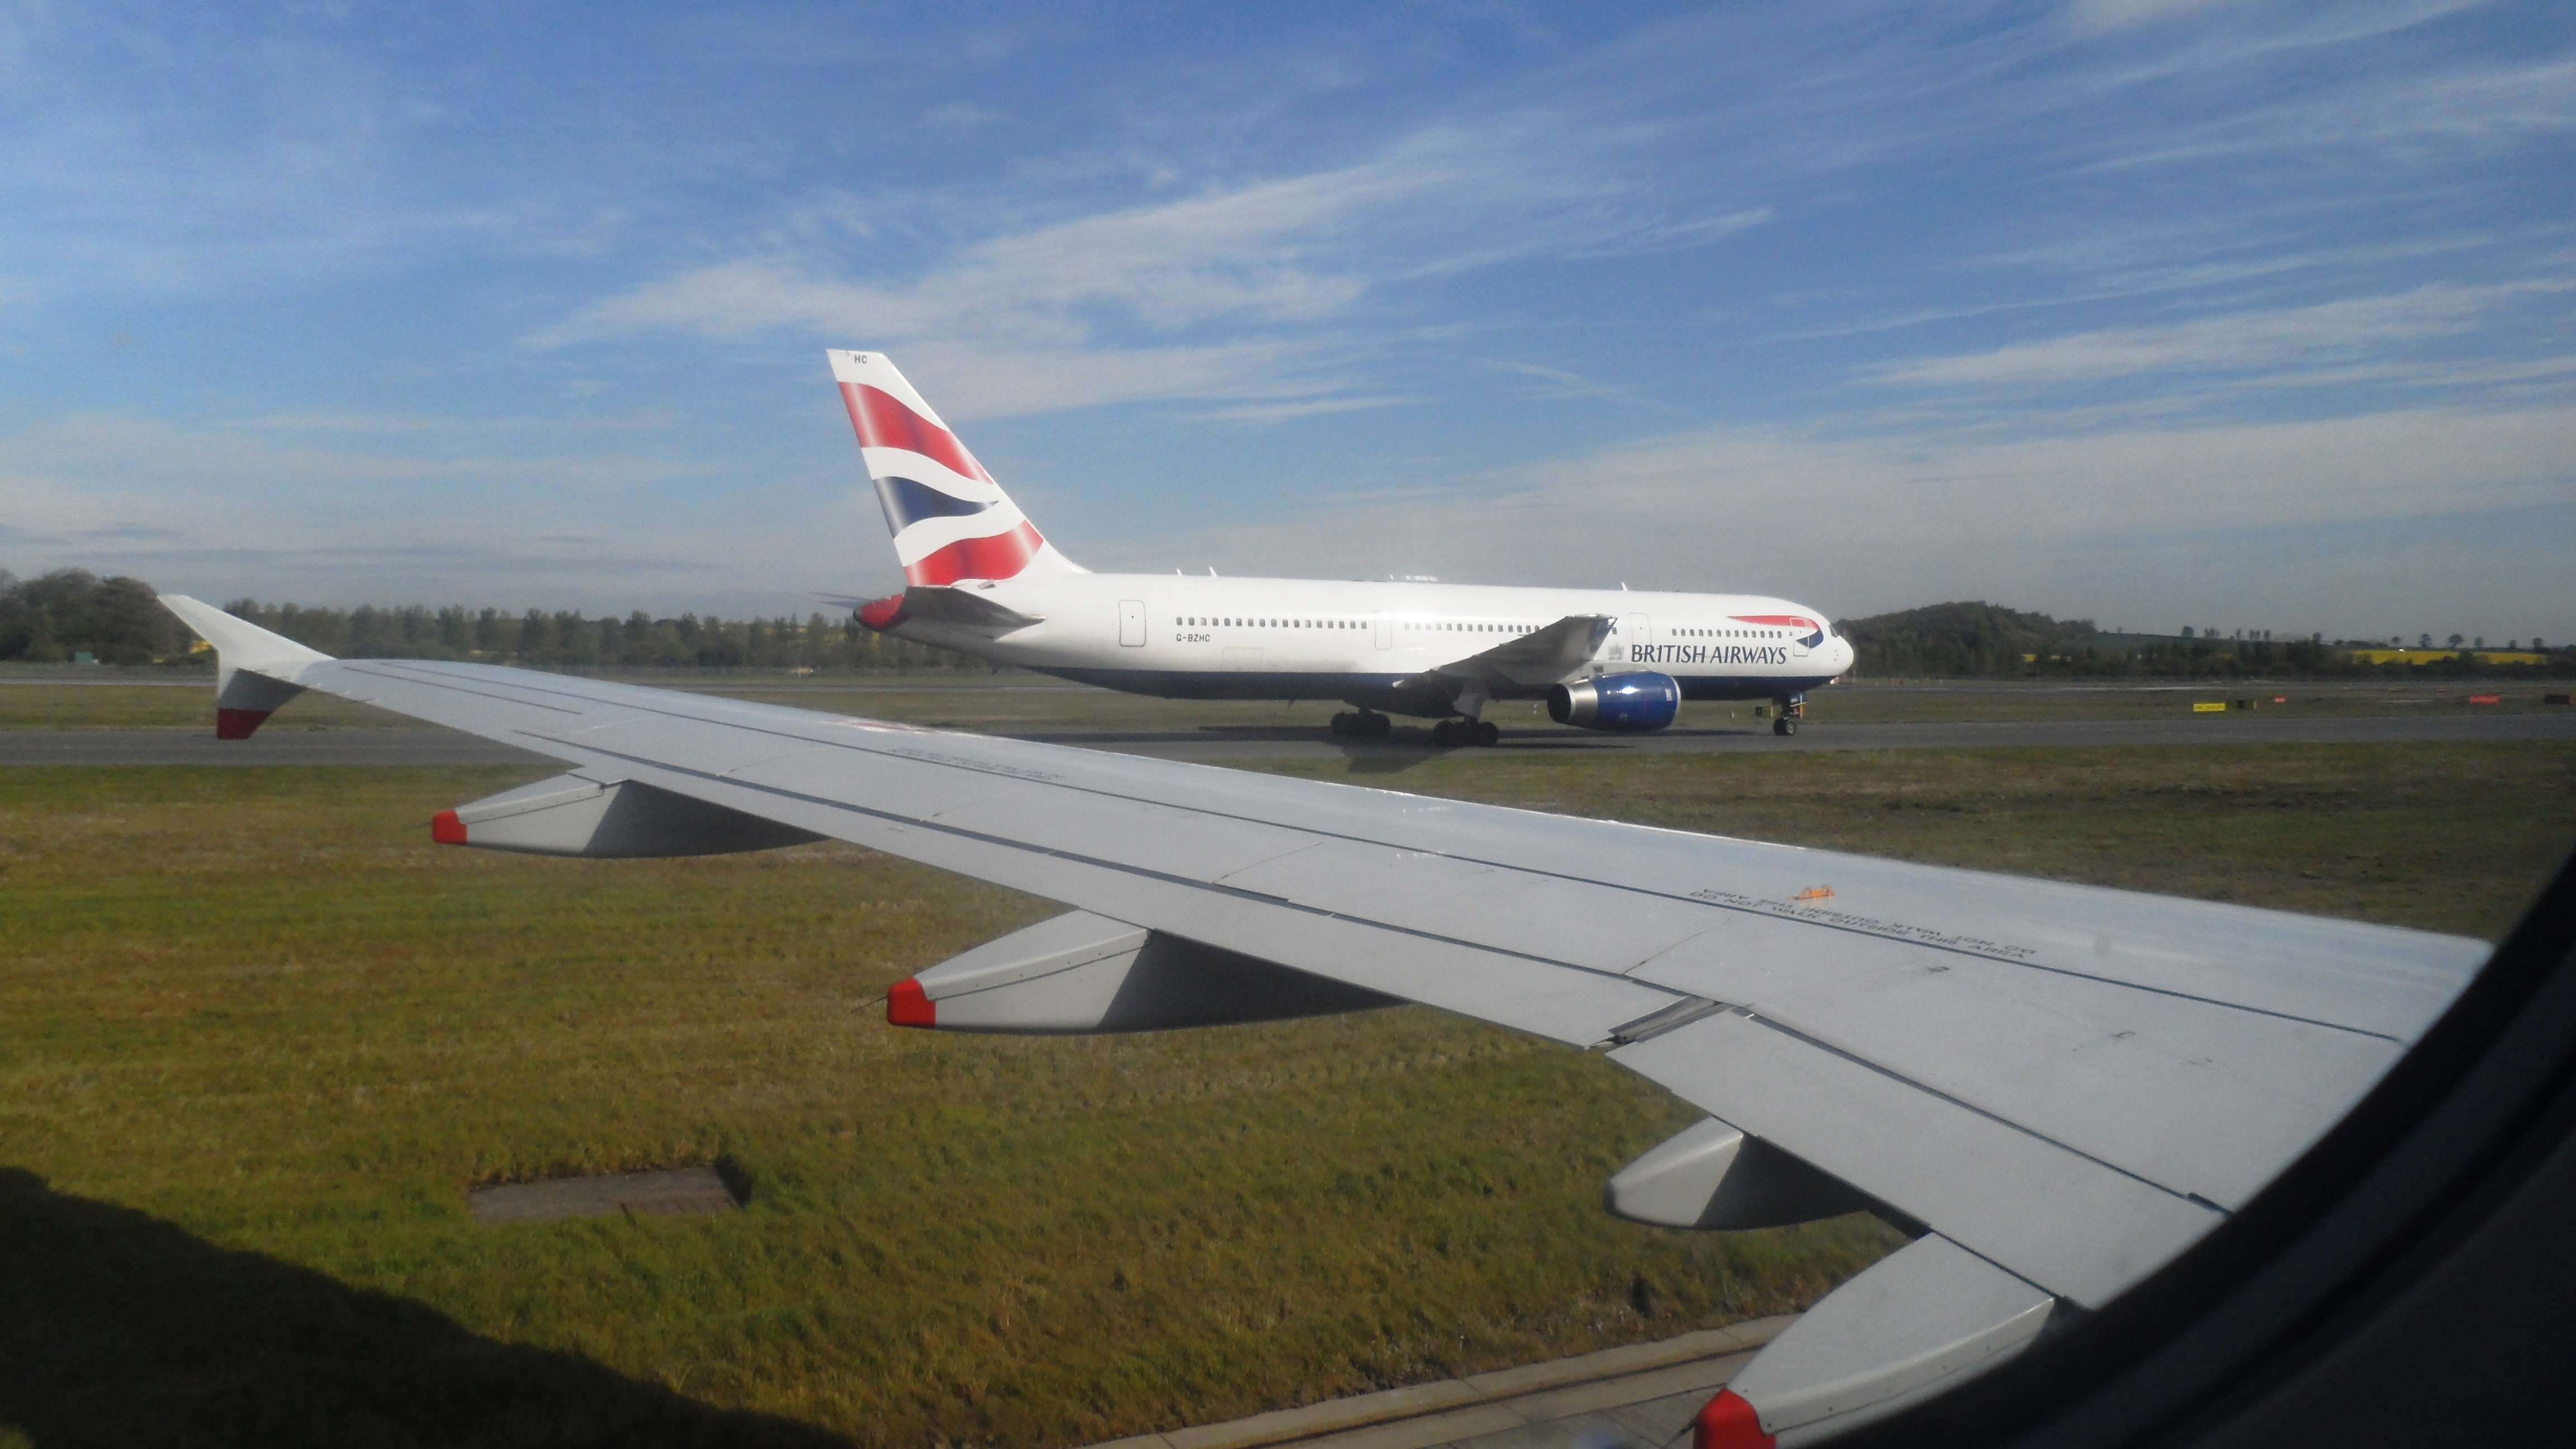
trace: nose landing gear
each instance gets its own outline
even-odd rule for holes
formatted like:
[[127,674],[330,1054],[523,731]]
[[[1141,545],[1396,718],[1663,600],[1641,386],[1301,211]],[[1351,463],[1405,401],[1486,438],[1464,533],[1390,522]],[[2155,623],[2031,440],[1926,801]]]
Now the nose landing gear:
[[1792,736],[1798,732],[1798,725],[1803,716],[1805,699],[1803,694],[1775,700],[1775,716],[1773,722],[1773,733],[1777,736]]

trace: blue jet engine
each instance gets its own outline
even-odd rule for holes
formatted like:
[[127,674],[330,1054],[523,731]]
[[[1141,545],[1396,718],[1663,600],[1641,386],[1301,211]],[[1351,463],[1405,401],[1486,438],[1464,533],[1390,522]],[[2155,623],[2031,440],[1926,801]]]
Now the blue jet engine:
[[1547,712],[1555,722],[1598,731],[1630,733],[1648,732],[1668,727],[1676,718],[1682,693],[1674,678],[1658,672],[1644,671],[1584,679],[1550,687]]

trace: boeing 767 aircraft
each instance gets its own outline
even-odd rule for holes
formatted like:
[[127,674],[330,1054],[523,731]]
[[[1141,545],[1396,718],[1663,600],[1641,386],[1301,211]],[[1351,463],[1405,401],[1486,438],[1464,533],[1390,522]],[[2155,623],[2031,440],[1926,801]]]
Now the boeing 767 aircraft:
[[[334,659],[183,595],[163,601],[218,651],[217,734],[238,740],[305,689],[358,700],[563,760],[566,774],[438,813],[432,835],[450,845],[589,857],[706,855],[838,839],[1056,900],[1065,913],[921,970],[888,993],[892,1024],[933,1030],[1050,1034],[1204,1027],[1420,1003],[1602,1054],[1706,1113],[1604,1183],[1609,1212],[1674,1231],[1734,1231],[1869,1210],[1902,1227],[1911,1241],[1830,1293],[1759,1353],[1698,1416],[1699,1449],[1769,1449],[1824,1439],[1923,1402],[2098,1316],[2117,1343],[2171,1294],[2123,1318],[2104,1311],[2194,1248],[2276,1240],[2283,1210],[2258,1212],[2286,1166],[2340,1172],[2327,1134],[2429,1032],[2488,959],[2484,942],[2368,924],[1581,819],[469,663]],[[1133,654],[1115,679],[1223,682],[1225,649],[1259,650],[1239,673],[1355,681],[1343,697],[1471,719],[1481,702],[1539,686],[1509,661],[1579,639],[1588,652],[1551,687],[1606,712],[1617,677],[1820,683],[1849,657],[1816,615],[1784,602],[1653,596],[1651,644],[1598,594],[1559,610],[1543,592],[1085,576],[1054,555],[882,358],[833,355],[914,587],[871,608],[880,628],[930,628],[1060,673]]]
[[908,583],[905,593],[864,604],[858,616],[871,627],[900,637],[1119,690],[1179,698],[1341,700],[1357,708],[1332,720],[1336,735],[1385,736],[1393,713],[1434,719],[1436,743],[1493,745],[1498,730],[1481,715],[1494,700],[1544,700],[1556,722],[1610,732],[1645,732],[1671,725],[1683,700],[1774,700],[1776,734],[1794,734],[1806,694],[1848,669],[1853,652],[1818,611],[1785,599],[1757,596],[1441,585],[1417,580],[1366,582],[1088,573],[1050,545],[886,356],[837,349],[828,354]]

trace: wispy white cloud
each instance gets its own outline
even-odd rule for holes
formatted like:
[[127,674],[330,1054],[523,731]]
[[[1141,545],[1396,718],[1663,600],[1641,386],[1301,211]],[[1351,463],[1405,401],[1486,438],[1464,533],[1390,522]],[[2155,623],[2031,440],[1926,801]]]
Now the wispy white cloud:
[[2212,10],[2249,8],[2260,0],[2073,0],[2064,13],[2068,25],[2082,33],[2103,33],[2122,31],[2203,14]]
[[[1678,220],[1620,212],[1613,185],[1565,176],[1493,138],[1426,130],[1364,163],[1109,210],[994,236],[956,249],[922,273],[898,279],[853,279],[834,260],[867,247],[809,236],[654,280],[593,304],[528,340],[545,348],[662,329],[730,339],[783,330],[914,354],[971,355],[1016,378],[1071,368],[1076,375],[1036,388],[985,386],[986,415],[1152,398],[1202,398],[1240,390],[1314,392],[1319,384],[1295,374],[1337,351],[1338,339],[1314,329],[1352,317],[1373,287],[1398,277],[1420,279],[1548,249],[1562,254],[1665,250],[1704,244],[1764,224],[1773,214],[1761,206]],[[1612,203],[1580,216],[1540,216],[1573,189]],[[1180,338],[1220,327],[1236,331],[1228,344],[1140,339]],[[1237,416],[1280,417],[1275,401]]]
[[[901,280],[854,280],[834,274],[810,246],[700,266],[611,297],[530,340],[547,347],[663,329],[729,338],[782,331],[897,352],[908,366],[961,379],[940,406],[963,417],[1006,415],[1140,400],[1234,397],[1273,389],[1318,343],[1263,338],[1257,328],[1324,321],[1347,312],[1366,290],[1367,281],[1335,263],[1335,232],[1366,212],[1437,185],[1436,177],[1410,166],[1378,164],[1084,217],[1002,236],[962,249],[924,274]],[[1151,341],[1224,323],[1256,331],[1215,342]]]
[[210,427],[274,435],[344,435],[357,437],[478,438],[499,434],[543,434],[566,440],[601,434],[630,434],[670,425],[676,418],[675,409],[657,408],[619,413],[565,418],[531,417],[465,417],[445,414],[319,410],[276,412],[219,421]]
[[1602,399],[1668,413],[1687,413],[1686,409],[1568,370],[1525,362],[1494,361],[1484,364],[1488,369],[1533,379],[1545,385],[1547,394],[1561,397]]
[[[2179,611],[2214,594],[2264,611],[2263,626],[2334,630],[2417,616],[2431,598],[2494,633],[2576,628],[2576,423],[2576,405],[2513,410],[2427,409],[2304,422],[2151,425],[1999,441],[1940,430],[1850,437],[1822,428],[1714,426],[1531,464],[1451,493],[1346,494],[1255,529],[1221,530],[1153,542],[1153,558],[1210,558],[1232,572],[1416,572],[1479,580],[1772,590],[1848,615],[1949,597],[2000,597],[2067,613],[2118,613],[2140,623],[2208,622]],[[2363,541],[2381,561],[2406,558],[2409,538],[2454,549],[2501,518],[2518,517],[2515,571],[2439,580],[2405,570],[2357,579],[2344,555]]]
[[2527,138],[2563,134],[2576,129],[2576,58],[2554,57],[2540,61],[2462,65],[2427,74],[2368,78],[2281,103],[2243,108],[2205,122],[2167,129],[2119,147],[2085,169],[2094,172],[2212,162],[2234,157],[2306,155],[2319,160],[2363,152],[2422,161],[2437,155],[2483,152]]
[[1884,385],[1934,388],[2049,388],[2152,375],[2219,372],[2263,375],[2278,382],[2284,369],[2302,369],[2380,354],[2418,342],[2474,332],[2503,308],[2576,290],[2576,282],[2537,281],[2479,286],[2437,283],[2396,295],[2350,299],[2291,308],[2253,310],[2164,325],[2106,328],[1968,354],[1897,361],[1870,367],[1865,376]]
[[[920,339],[901,344],[898,362],[947,420],[962,421],[1030,415],[1145,401],[1215,401],[1328,391],[1341,383],[1329,372],[1302,386],[1280,380],[1314,374],[1311,343],[1248,341],[1192,346],[1094,347],[962,343]],[[836,334],[852,342],[887,336],[883,331]]]
[[732,337],[781,328],[846,336],[854,327],[879,337],[995,338],[1058,343],[1084,340],[1106,322],[1125,321],[1164,334],[1223,320],[1315,321],[1346,311],[1366,290],[1352,229],[1402,207],[1481,194],[1488,209],[1515,185],[1463,138],[1427,134],[1372,162],[1092,214],[1004,234],[960,248],[922,275],[899,281],[844,280],[812,246],[701,266],[601,301],[534,340],[551,345],[654,328]]
[[[0,435],[0,491],[11,503],[0,523],[0,566],[24,574],[67,565],[138,575],[158,585],[224,598],[243,594],[335,603],[466,600],[554,608],[710,607],[719,598],[735,609],[802,610],[798,589],[833,589],[892,564],[876,547],[883,527],[857,490],[762,487],[762,506],[745,507],[745,484],[729,471],[648,448],[603,452],[578,430],[531,422],[507,449],[437,418],[246,419],[190,425],[128,413],[63,414]],[[626,506],[640,492],[656,499],[652,508]]]
[[2097,35],[2136,30],[2187,20],[2220,17],[2277,23],[2247,27],[2247,33],[2272,46],[2337,44],[2408,29],[2476,5],[2482,0],[2379,0],[2375,3],[2349,4],[2322,10],[2270,0],[2071,0],[2062,13],[2066,25],[2080,33]]
[[1011,119],[1009,112],[960,100],[942,103],[925,110],[920,118],[925,125],[942,128],[967,129],[1001,124]]
[[1216,421],[1259,423],[1277,423],[1301,418],[1352,413],[1419,404],[1428,400],[1418,395],[1381,395],[1350,397],[1321,397],[1273,403],[1249,403],[1210,410],[1201,416]]

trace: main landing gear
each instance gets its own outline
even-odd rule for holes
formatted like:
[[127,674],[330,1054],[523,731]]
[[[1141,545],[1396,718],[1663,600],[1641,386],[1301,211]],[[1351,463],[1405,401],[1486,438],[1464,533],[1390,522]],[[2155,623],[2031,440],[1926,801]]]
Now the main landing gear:
[[1492,747],[1499,743],[1499,728],[1491,722],[1476,720],[1457,719],[1439,721],[1434,727],[1432,733],[1434,745],[1444,748],[1463,746]]
[[[1499,744],[1499,728],[1491,722],[1454,717],[1436,722],[1431,731],[1433,743],[1440,748],[1473,747],[1491,747]],[[1329,722],[1330,733],[1338,739],[1386,739],[1390,734],[1394,723],[1387,715],[1363,709],[1334,715]]]
[[1330,731],[1336,738],[1383,739],[1391,732],[1393,721],[1386,715],[1364,709],[1359,711],[1336,714],[1330,721]]

